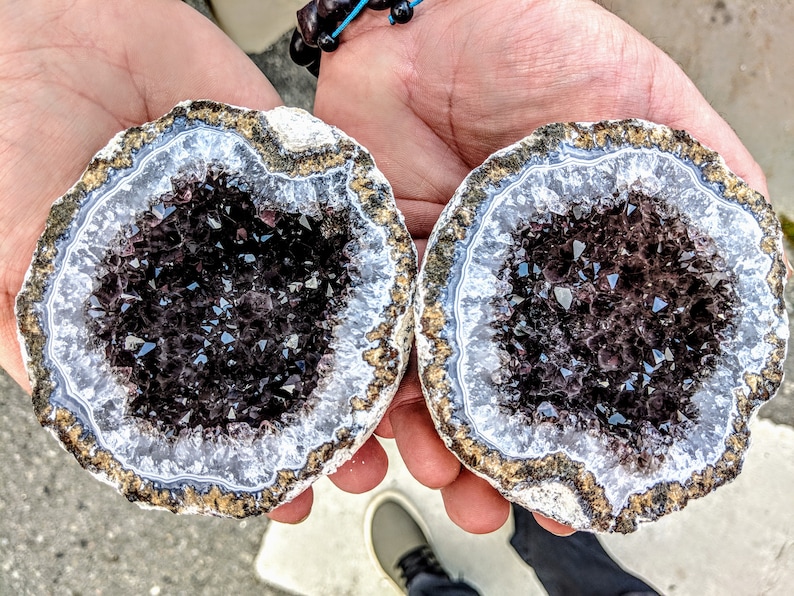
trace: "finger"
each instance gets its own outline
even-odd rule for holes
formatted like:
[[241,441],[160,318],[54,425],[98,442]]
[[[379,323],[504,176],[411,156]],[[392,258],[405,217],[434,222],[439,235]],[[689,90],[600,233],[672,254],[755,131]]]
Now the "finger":
[[489,533],[500,528],[508,518],[510,511],[510,505],[492,486],[466,469],[462,469],[460,475],[452,484],[441,489],[442,496],[448,516],[457,525],[470,533],[479,534]]
[[370,437],[352,458],[343,464],[334,473],[329,475],[329,479],[339,488],[344,491],[355,494],[359,494],[373,489],[382,481],[386,474],[388,467],[388,457],[376,438]]
[[540,526],[549,532],[558,536],[570,536],[576,532],[573,528],[546,517],[538,513],[532,512],[535,519]]
[[390,414],[391,423],[397,447],[406,466],[415,479],[425,486],[435,489],[447,486],[457,478],[460,472],[460,462],[446,447],[438,435],[423,400],[404,404],[393,409]]
[[457,478],[460,468],[460,464],[456,457],[449,451],[439,437],[425,404],[418,375],[416,353],[411,353],[407,371],[393,404],[387,415],[398,450],[409,472],[421,483],[430,488],[439,488],[447,485]]
[[378,425],[376,432],[379,436],[386,438],[394,438],[394,430],[392,424],[390,413],[396,408],[407,403],[423,401],[423,396],[419,379],[415,351],[412,350],[409,356],[409,360],[407,368],[398,390],[395,395],[389,409]]
[[393,431],[390,420],[390,416],[386,415],[380,421],[378,425],[375,430],[375,435],[382,438],[387,439],[394,439]]
[[271,520],[282,523],[295,524],[304,521],[310,514],[313,502],[313,489],[309,487],[291,501],[280,506],[269,512],[267,515]]
[[377,434],[385,438],[394,438],[394,432],[391,420],[390,412],[396,408],[409,402],[414,402],[423,400],[423,396],[419,379],[417,365],[416,354],[413,349],[409,355],[407,368],[399,387],[385,416],[381,420],[376,430]]
[[417,252],[418,259],[421,265],[423,260],[425,251],[428,243],[427,239],[415,239],[415,245]]
[[400,211],[404,216],[409,232],[413,238],[428,238],[437,221],[440,214],[444,207],[444,204],[433,203],[421,200],[401,199],[397,199],[397,205]]

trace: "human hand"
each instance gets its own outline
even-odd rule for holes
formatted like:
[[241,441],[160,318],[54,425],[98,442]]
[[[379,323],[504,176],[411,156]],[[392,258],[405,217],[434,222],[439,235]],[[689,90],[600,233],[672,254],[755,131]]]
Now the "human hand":
[[29,386],[19,351],[13,307],[36,242],[43,229],[52,202],[70,188],[96,152],[119,131],[160,117],[182,99],[207,98],[269,110],[282,102],[273,88],[242,52],[202,15],[178,1],[141,0],[112,2],[49,0],[19,2],[4,0],[0,6],[3,17],[0,27],[0,142],[0,365],[23,387]]
[[[14,302],[52,202],[72,185],[93,156],[116,132],[160,117],[184,99],[209,99],[264,110],[280,105],[279,96],[254,64],[211,22],[178,0],[119,0],[115,2],[50,0],[20,1],[0,0],[0,136],[0,364],[23,388],[29,386],[17,343]],[[366,445],[335,479],[341,487],[359,493],[374,487],[382,478],[386,468],[385,453],[378,460],[378,444]],[[296,521],[306,515],[312,497],[310,489],[284,510],[271,515],[285,521]],[[364,467],[356,464],[372,452]],[[352,473],[360,466],[364,472]]]
[[[544,123],[559,121],[591,121],[637,117],[683,129],[724,156],[730,168],[766,197],[765,176],[725,121],[713,110],[694,85],[668,56],[615,16],[589,0],[435,0],[419,6],[409,25],[390,27],[383,14],[367,11],[346,30],[338,51],[323,56],[314,113],[327,122],[336,125],[365,145],[393,186],[400,207],[421,254],[438,215],[464,177],[494,151],[519,140]],[[470,532],[488,532],[503,525],[510,507],[489,484],[464,469],[439,439],[424,404],[415,367],[411,368],[378,433],[393,437],[408,468],[421,484],[441,490],[449,518]],[[570,533],[571,529],[541,517],[539,523],[556,534]]]

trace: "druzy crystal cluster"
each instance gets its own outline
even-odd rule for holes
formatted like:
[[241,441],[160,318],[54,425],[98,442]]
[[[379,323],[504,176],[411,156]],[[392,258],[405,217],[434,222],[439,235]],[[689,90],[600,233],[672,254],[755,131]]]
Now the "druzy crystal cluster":
[[765,200],[729,171],[720,157],[684,133],[639,120],[591,124],[552,124],[488,159],[463,182],[431,234],[417,289],[417,344],[420,374],[427,401],[440,435],[463,463],[513,501],[581,530],[628,532],[681,506],[736,477],[749,439],[748,420],[755,408],[773,395],[780,383],[788,330],[782,295],[785,273],[778,222]]
[[194,177],[172,179],[173,190],[156,203],[109,250],[99,265],[98,286],[87,303],[89,328],[98,348],[104,350],[109,364],[130,386],[129,413],[153,424],[169,436],[185,428],[201,428],[210,433],[226,432],[228,425],[243,422],[255,430],[267,425],[281,425],[284,417],[301,411],[318,383],[320,361],[333,359],[329,347],[336,318],[344,305],[353,265],[344,252],[352,240],[348,218],[344,212],[323,214],[322,218],[257,208],[246,186],[213,166],[202,180]]
[[664,446],[697,420],[698,412],[689,397],[714,369],[720,355],[721,342],[730,338],[736,298],[733,276],[709,238],[697,232],[674,207],[637,192],[630,192],[610,206],[572,209],[568,216],[551,214],[514,232],[514,249],[500,275],[511,286],[513,293],[495,300],[497,340],[511,358],[496,374],[496,384],[511,395],[504,405],[509,414],[521,413],[536,422],[570,420],[582,428],[594,427],[620,439],[612,442],[617,450],[647,466],[654,457],[663,458]]
[[404,371],[412,333],[411,303],[416,265],[414,248],[387,184],[367,152],[344,134],[298,110],[283,108],[264,113],[200,100],[181,104],[157,121],[122,132],[96,156],[75,186],[55,203],[17,302],[17,314],[38,417],[88,469],[117,487],[131,500],[176,511],[240,517],[266,512],[297,495],[322,474],[332,472],[364,442],[383,415]]

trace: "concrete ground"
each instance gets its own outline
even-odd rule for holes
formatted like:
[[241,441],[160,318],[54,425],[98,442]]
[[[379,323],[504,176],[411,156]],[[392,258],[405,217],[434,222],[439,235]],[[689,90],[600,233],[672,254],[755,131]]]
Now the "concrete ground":
[[[345,496],[323,480],[318,484],[315,514],[301,526],[285,527],[259,519],[236,521],[175,516],[168,513],[141,510],[92,478],[37,425],[28,398],[0,370],[0,582],[0,594],[281,594],[277,585],[302,594],[389,594],[390,587],[380,579],[365,552],[362,523],[369,503],[377,494]],[[789,594],[794,581],[794,377],[789,374],[780,392],[753,423],[753,441],[743,473],[734,483],[631,536],[608,536],[603,541],[616,558],[667,594]],[[794,219],[794,62],[794,7],[790,1],[705,0],[619,0],[605,4],[672,55],[737,132],[767,173],[772,201],[779,213]],[[510,527],[490,536],[472,537],[450,526],[443,515],[438,494],[416,485],[397,464],[380,490],[400,488],[416,503],[427,521],[443,561],[453,572],[462,572],[486,594],[542,594],[531,573],[505,546]],[[283,59],[286,49],[282,46],[257,57],[289,104],[311,107],[310,79]],[[279,33],[262,24],[263,36]],[[279,2],[283,10],[294,10],[289,1]],[[794,358],[788,358],[787,370],[794,368]]]

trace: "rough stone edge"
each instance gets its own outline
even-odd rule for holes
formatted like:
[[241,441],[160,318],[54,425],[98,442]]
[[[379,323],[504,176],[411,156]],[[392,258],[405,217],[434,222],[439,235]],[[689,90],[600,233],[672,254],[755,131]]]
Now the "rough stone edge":
[[592,123],[555,123],[540,128],[521,141],[493,155],[467,177],[441,215],[428,242],[425,259],[419,276],[415,315],[420,379],[427,404],[439,433],[447,445],[468,468],[491,483],[505,498],[517,500],[511,493],[523,486],[552,479],[574,490],[589,524],[577,530],[630,533],[636,530],[639,522],[651,521],[684,507],[690,499],[701,497],[736,477],[741,469],[743,455],[749,444],[749,420],[758,407],[773,396],[781,382],[786,352],[786,340],[771,333],[765,339],[773,349],[762,371],[744,375],[752,395],[737,399],[738,416],[734,422],[734,432],[725,440],[725,450],[717,463],[691,475],[686,483],[660,482],[644,492],[630,496],[628,504],[616,517],[603,489],[584,465],[561,453],[553,453],[542,458],[525,460],[507,457],[473,437],[470,428],[456,419],[446,370],[452,348],[442,335],[448,323],[441,305],[457,241],[465,238],[478,210],[486,198],[484,187],[497,185],[505,176],[517,173],[526,161],[546,155],[564,144],[583,149],[618,147],[655,148],[696,166],[718,194],[742,206],[753,215],[763,232],[760,249],[774,258],[766,283],[777,299],[774,315],[781,319],[786,317],[783,293],[786,277],[780,226],[770,204],[728,168],[721,156],[701,144],[686,132],[641,120],[633,119]]
[[[384,314],[388,322],[369,332],[367,339],[378,344],[363,355],[366,361],[376,369],[376,379],[367,389],[366,399],[351,399],[351,410],[365,411],[376,421],[384,414],[406,369],[414,329],[412,302],[418,265],[415,247],[395,203],[390,185],[377,169],[371,155],[350,137],[330,125],[336,143],[296,154],[283,148],[276,132],[263,125],[267,113],[204,100],[182,102],[161,118],[120,132],[92,160],[76,184],[53,204],[45,229],[38,242],[15,306],[21,349],[31,383],[34,410],[40,423],[52,432],[81,465],[100,479],[114,486],[130,501],[179,513],[196,513],[237,518],[265,513],[295,497],[323,474],[332,472],[368,439],[377,423],[373,421],[370,432],[355,438],[341,429],[335,438],[309,454],[307,464],[298,474],[289,469],[278,471],[276,482],[267,490],[254,493],[230,491],[213,484],[208,490],[159,488],[126,468],[108,451],[97,446],[96,438],[66,409],[53,407],[48,400],[55,386],[42,360],[46,337],[35,313],[35,304],[43,298],[53,267],[57,243],[63,236],[88,193],[105,183],[112,171],[131,168],[133,154],[172,127],[176,119],[199,120],[221,129],[234,130],[248,140],[270,169],[294,176],[319,173],[340,166],[350,159],[354,161],[353,176],[347,183],[359,197],[363,210],[374,222],[388,227],[391,256],[397,264],[398,275],[391,293],[392,302]],[[298,108],[275,108],[312,117]],[[279,155],[272,155],[268,148],[280,147]],[[305,163],[308,156],[312,157],[312,168]]]

